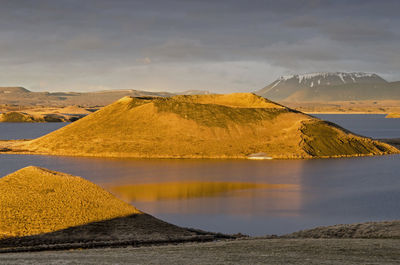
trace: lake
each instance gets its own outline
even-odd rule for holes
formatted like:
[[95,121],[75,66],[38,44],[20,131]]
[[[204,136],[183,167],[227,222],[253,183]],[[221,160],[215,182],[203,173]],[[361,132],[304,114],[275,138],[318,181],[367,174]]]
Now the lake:
[[386,114],[314,114],[313,116],[317,117],[321,119],[330,121],[335,123],[357,134],[365,136],[379,139],[386,138],[400,138],[400,119],[393,119],[385,118]]
[[[281,160],[261,161],[239,160],[166,160],[110,159],[23,155],[0,155],[0,177],[29,165],[35,165],[84,177],[102,186],[121,198],[130,202],[138,208],[159,218],[178,225],[225,233],[242,233],[251,235],[282,234],[317,226],[380,220],[400,219],[400,175],[400,155],[353,158],[303,160]],[[314,115],[332,121],[357,133],[372,137],[400,137],[400,119],[384,119],[382,115]],[[52,123],[30,124],[0,124],[0,135],[5,136],[5,127],[10,138],[32,138],[56,129]]]

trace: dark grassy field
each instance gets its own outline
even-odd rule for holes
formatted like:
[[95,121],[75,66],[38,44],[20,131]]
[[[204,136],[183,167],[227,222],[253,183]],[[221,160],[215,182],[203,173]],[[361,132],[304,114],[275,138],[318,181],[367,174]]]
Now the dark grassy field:
[[203,243],[191,243],[172,245],[135,248],[131,247],[121,248],[109,248],[82,250],[75,250],[15,253],[0,254],[0,264],[7,264],[138,264],[267,264],[400,264],[400,240],[388,239],[261,239],[245,239],[229,241],[222,241]]

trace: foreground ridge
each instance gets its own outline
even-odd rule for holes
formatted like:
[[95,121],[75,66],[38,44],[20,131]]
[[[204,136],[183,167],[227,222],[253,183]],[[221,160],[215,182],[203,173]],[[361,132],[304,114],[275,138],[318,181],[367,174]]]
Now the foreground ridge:
[[231,238],[228,236],[183,228],[167,223],[142,212],[122,201],[96,185],[79,177],[74,176],[33,166],[29,166],[6,176],[0,179],[0,252],[8,252],[31,251],[98,247],[159,244],[195,241],[208,241],[220,238]]

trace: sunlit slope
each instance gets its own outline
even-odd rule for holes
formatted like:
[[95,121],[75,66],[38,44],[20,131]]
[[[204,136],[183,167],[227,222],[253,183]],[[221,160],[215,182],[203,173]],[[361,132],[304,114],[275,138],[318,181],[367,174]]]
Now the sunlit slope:
[[0,114],[0,122],[34,122],[35,120],[35,118],[31,115],[23,113],[17,112],[7,112],[9,113],[4,113]]
[[400,113],[391,113],[387,115],[386,116],[385,118],[400,118]]
[[132,206],[118,199],[111,194],[92,183],[81,178],[62,173],[56,172],[41,168],[30,166],[17,171],[0,179],[0,239],[5,237],[24,236],[52,232],[69,227],[81,225],[96,221],[106,220],[118,217],[141,213]]
[[63,128],[35,140],[14,146],[13,150],[44,154],[113,157],[172,158],[244,158],[253,153],[263,153],[274,158],[300,158],[330,156],[367,155],[396,152],[396,149],[386,144],[353,135],[320,120],[287,108],[250,93],[240,93],[227,95],[212,95],[178,96],[170,98],[136,98],[126,97],[86,117]]

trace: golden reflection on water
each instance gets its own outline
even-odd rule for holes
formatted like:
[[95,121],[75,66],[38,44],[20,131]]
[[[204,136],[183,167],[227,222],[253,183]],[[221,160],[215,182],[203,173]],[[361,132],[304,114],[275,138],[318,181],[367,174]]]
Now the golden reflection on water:
[[150,183],[130,185],[112,186],[107,188],[117,196],[125,200],[132,202],[138,201],[141,202],[151,202],[163,200],[177,200],[206,197],[214,197],[223,196],[224,194],[228,194],[231,196],[242,196],[247,197],[249,193],[228,193],[232,191],[240,191],[260,189],[277,190],[287,189],[294,190],[298,188],[297,185],[283,184],[250,183],[244,182],[215,182],[193,181],[188,182],[172,182]]

